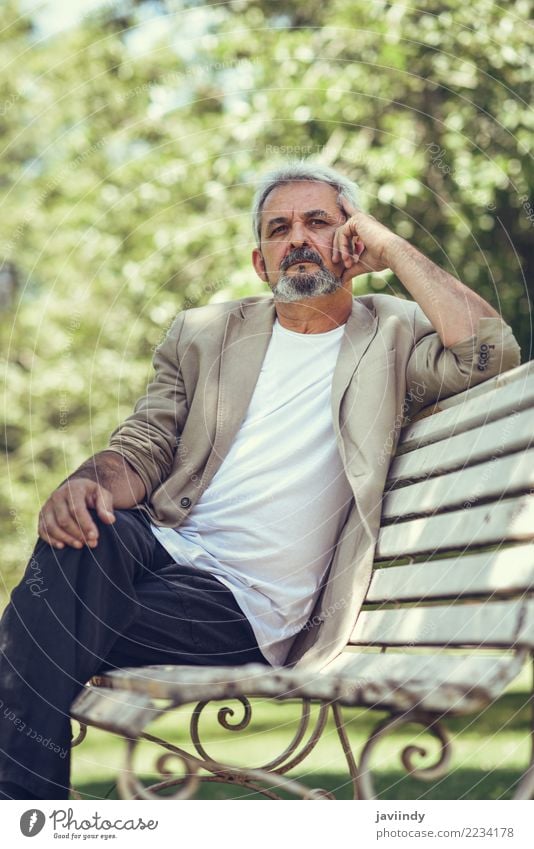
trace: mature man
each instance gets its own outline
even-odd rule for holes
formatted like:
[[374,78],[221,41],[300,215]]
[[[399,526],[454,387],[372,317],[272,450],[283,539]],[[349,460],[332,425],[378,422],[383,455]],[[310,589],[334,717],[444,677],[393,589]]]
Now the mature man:
[[[518,364],[520,351],[510,329],[488,303],[357,206],[356,186],[335,171],[307,163],[296,163],[266,176],[255,195],[253,268],[273,293],[181,312],[154,355],[155,377],[133,412],[112,434],[108,449],[96,454],[60,485],[41,508],[35,552],[1,622],[0,788],[4,798],[67,798],[69,782],[69,706],[84,682],[106,667],[160,663],[233,665],[251,661],[320,667],[344,648],[367,589],[379,523],[381,498],[388,463],[406,414],[442,395],[452,394]],[[355,275],[391,268],[414,300],[382,295],[352,296],[351,281]]]

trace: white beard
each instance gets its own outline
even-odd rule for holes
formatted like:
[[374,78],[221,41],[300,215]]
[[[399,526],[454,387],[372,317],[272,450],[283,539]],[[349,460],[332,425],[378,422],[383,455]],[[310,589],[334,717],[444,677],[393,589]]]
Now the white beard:
[[325,268],[313,273],[297,273],[290,275],[282,274],[277,283],[272,289],[274,300],[282,302],[292,302],[324,295],[333,294],[341,285],[341,280]]

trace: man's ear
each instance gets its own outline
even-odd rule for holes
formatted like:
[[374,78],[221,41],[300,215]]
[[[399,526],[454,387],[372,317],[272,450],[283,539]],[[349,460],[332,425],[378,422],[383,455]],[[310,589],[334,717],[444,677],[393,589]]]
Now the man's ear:
[[255,270],[257,274],[263,282],[268,282],[268,279],[266,271],[266,267],[264,259],[260,249],[259,248],[255,248],[252,253],[252,262]]

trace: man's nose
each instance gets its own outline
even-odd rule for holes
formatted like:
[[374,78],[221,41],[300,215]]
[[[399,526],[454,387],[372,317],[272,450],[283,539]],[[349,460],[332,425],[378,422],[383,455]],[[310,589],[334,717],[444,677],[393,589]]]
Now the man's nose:
[[292,248],[300,247],[304,245],[309,245],[309,237],[306,228],[302,222],[294,222],[291,229],[290,238],[290,244]]

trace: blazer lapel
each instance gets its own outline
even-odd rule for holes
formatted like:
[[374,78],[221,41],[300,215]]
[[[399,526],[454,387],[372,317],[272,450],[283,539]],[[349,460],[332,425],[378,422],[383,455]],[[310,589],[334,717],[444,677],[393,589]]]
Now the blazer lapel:
[[331,397],[333,421],[336,428],[339,422],[341,402],[353,376],[377,331],[378,321],[376,314],[354,297],[352,312],[347,322],[333,376]]
[[215,454],[217,467],[227,454],[244,418],[254,391],[265,355],[271,338],[275,315],[274,301],[270,297],[258,301],[241,304],[240,308],[228,315],[221,355],[216,431],[213,454]]

